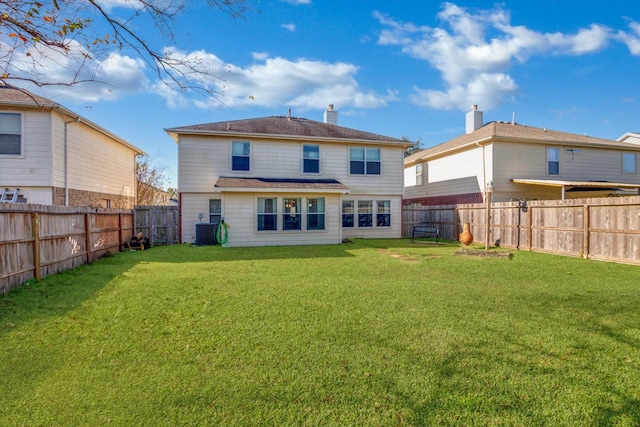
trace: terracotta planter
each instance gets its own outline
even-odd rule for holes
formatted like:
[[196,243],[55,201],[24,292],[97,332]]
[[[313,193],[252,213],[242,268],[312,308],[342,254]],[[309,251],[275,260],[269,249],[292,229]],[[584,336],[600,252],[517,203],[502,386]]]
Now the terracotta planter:
[[473,241],[473,235],[470,231],[470,224],[468,223],[463,223],[463,230],[459,237],[460,242],[464,244],[464,245],[468,245],[472,243]]

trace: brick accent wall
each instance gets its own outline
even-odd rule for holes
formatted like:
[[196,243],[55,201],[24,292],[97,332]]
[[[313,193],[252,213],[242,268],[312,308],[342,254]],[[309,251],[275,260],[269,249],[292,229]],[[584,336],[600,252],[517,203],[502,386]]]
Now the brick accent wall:
[[402,201],[402,206],[417,204],[424,206],[451,205],[458,204],[480,203],[484,202],[482,193],[478,192],[479,193],[472,193],[453,195],[427,197],[404,199]]
[[[76,206],[105,207],[130,209],[134,208],[135,202],[135,198],[120,195],[69,189],[69,206]],[[54,187],[53,190],[53,201],[54,205],[64,205],[64,196],[65,192],[64,188]],[[106,206],[105,203],[106,200],[110,201],[110,206]]]

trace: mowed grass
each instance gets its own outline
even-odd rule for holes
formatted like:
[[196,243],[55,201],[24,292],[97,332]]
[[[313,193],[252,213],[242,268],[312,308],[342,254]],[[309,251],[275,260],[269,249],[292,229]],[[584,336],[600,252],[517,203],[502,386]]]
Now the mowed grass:
[[208,425],[213,426],[332,426],[459,425],[640,426],[640,267],[526,252],[514,252],[512,258],[456,256],[457,244],[417,244],[402,240],[358,240],[353,243],[328,246],[249,248],[174,246],[121,254],[27,285],[0,298],[0,426]]

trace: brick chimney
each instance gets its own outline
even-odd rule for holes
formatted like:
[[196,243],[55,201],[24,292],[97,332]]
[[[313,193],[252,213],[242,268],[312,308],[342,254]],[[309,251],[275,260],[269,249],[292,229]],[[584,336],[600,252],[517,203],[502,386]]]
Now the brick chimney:
[[473,132],[483,126],[483,113],[480,111],[478,111],[478,105],[473,105],[471,110],[466,115],[466,134],[469,134]]
[[338,123],[338,112],[334,110],[334,108],[333,104],[328,104],[327,110],[324,113],[324,123],[332,124],[333,125],[337,125]]

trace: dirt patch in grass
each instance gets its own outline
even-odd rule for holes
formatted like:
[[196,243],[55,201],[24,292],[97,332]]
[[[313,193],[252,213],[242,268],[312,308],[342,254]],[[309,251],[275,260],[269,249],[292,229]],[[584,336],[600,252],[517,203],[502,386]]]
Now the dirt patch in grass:
[[494,251],[478,250],[462,248],[454,252],[454,255],[463,256],[489,257],[506,258],[511,259],[513,255],[511,252],[498,252]]
[[385,249],[378,249],[378,252],[382,253],[391,257],[399,259],[405,261],[416,262],[420,260],[417,258],[402,254],[393,253]]

